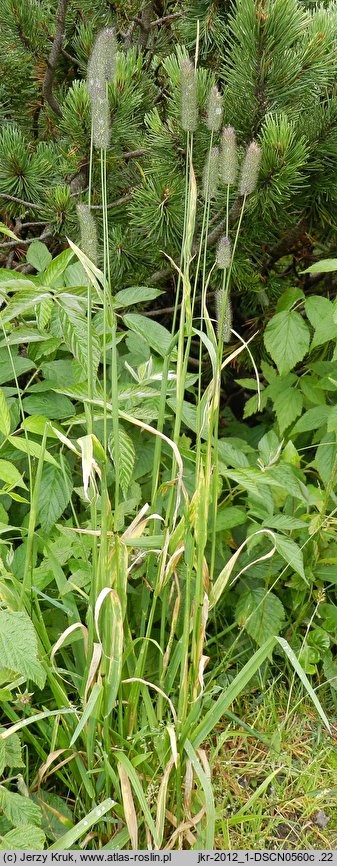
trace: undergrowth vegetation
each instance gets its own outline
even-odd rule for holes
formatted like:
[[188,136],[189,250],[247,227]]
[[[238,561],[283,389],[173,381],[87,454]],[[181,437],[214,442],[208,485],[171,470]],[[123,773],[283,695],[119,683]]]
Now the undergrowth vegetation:
[[[292,768],[280,766],[277,713],[272,716],[273,734],[267,739],[242,717],[249,688],[263,696],[281,677],[288,687],[285,727],[304,696],[314,719],[329,732],[336,709],[336,476],[337,302],[319,294],[305,294],[298,279],[288,282],[263,333],[263,358],[258,368],[254,359],[254,336],[244,340],[232,325],[231,291],[237,251],[245,249],[245,219],[256,219],[256,203],[264,157],[263,141],[248,140],[238,149],[235,128],[223,124],[222,96],[215,85],[182,50],[174,62],[179,85],[178,118],[185,180],[176,190],[183,203],[179,262],[173,259],[169,236],[165,254],[178,282],[169,328],[152,317],[148,306],[164,293],[153,285],[116,283],[108,217],[109,148],[111,133],[110,98],[116,75],[116,34],[108,27],[96,37],[83,90],[92,114],[88,199],[77,208],[81,238],[53,257],[41,239],[32,242],[27,253],[28,273],[0,269],[0,707],[0,847],[41,849],[198,848],[237,844],[230,833],[283,772],[290,781]],[[212,775],[226,740],[228,718],[234,731],[243,729],[268,749],[268,768],[234,818],[222,816]],[[246,398],[242,420],[222,405],[224,377],[231,367]],[[208,241],[212,227],[212,206],[220,188],[224,223],[211,261]],[[98,230],[92,205],[92,182],[99,179],[101,208]],[[310,265],[308,274],[334,273],[335,259]],[[194,170],[195,139],[201,133],[204,146],[202,164]],[[134,221],[141,223],[145,194],[134,207]],[[169,228],[164,201],[155,213]],[[1,224],[2,234],[15,241],[13,229]],[[244,379],[238,363],[243,355],[248,359]],[[257,846],[263,821],[251,841]],[[205,91],[200,116],[200,81]]]

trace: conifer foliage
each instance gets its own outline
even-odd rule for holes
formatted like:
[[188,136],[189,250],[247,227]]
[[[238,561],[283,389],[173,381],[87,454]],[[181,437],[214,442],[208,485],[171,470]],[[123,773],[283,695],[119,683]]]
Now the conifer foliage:
[[[329,255],[337,216],[337,109],[336,0],[319,5],[298,0],[234,0],[220,5],[206,0],[195,3],[114,3],[64,2],[65,34],[53,72],[52,93],[60,114],[46,92],[45,80],[55,39],[61,0],[2,0],[0,18],[3,46],[0,61],[0,196],[2,218],[27,242],[20,248],[2,247],[4,264],[11,249],[11,263],[20,269],[28,239],[43,233],[54,252],[63,247],[66,235],[78,240],[79,228],[76,206],[88,203],[91,122],[90,105],[97,110],[96,139],[104,112],[110,129],[106,143],[111,268],[116,287],[152,279],[170,287],[175,274],[164,253],[178,261],[183,227],[186,134],[181,125],[180,68],[188,76],[193,68],[196,40],[199,46],[196,82],[197,107],[192,98],[184,111],[194,135],[194,162],[197,174],[198,194],[202,196],[206,156],[211,135],[214,148],[231,146],[228,130],[236,134],[240,163],[249,144],[255,140],[262,153],[258,187],[248,199],[232,277],[233,288],[246,318],[277,299],[283,289],[282,275],[294,267],[295,273],[323,250]],[[116,73],[105,86],[86,70],[93,44],[102,27],[116,39]],[[214,260],[214,247],[223,233],[224,184],[213,186],[209,211],[213,229],[208,240],[210,263]],[[100,161],[94,152],[92,170],[92,201],[100,229]],[[230,193],[230,229],[235,230],[245,186],[240,185],[238,198],[235,184]],[[224,95],[224,118],[220,117],[220,96]]]

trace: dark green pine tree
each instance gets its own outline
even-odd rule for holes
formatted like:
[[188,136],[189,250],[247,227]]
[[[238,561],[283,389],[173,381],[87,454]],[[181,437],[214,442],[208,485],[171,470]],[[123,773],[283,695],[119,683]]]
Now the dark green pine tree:
[[[109,219],[112,275],[117,288],[139,281],[159,282],[170,291],[175,275],[163,252],[179,261],[183,221],[186,136],[180,121],[180,67],[183,59],[194,55],[197,30],[199,34],[199,61],[197,79],[200,120],[194,138],[194,158],[200,201],[204,166],[211,136],[206,123],[206,103],[211,88],[216,82],[224,94],[224,123],[236,129],[240,161],[252,138],[263,148],[259,184],[247,203],[233,274],[233,295],[244,319],[259,315],[278,298],[290,280],[296,279],[308,261],[334,249],[337,214],[337,58],[336,54],[337,0],[318,4],[296,0],[227,0],[220,2],[106,2],[64,2],[65,38],[57,53],[47,89],[46,83],[62,0],[2,0],[0,16],[3,47],[0,60],[0,190],[2,218],[17,226],[23,240],[47,230],[52,251],[64,243],[66,234],[78,239],[76,203],[87,201],[91,118],[85,71],[95,35],[102,26],[115,24],[119,47],[116,76],[109,86],[112,138],[107,154]],[[216,241],[223,230],[225,191],[222,186],[211,204],[212,231],[209,238],[208,265],[214,262]],[[92,203],[100,227],[100,159],[94,154]],[[236,186],[232,186],[230,232],[235,232],[240,203]],[[24,245],[12,258],[14,267],[24,263]]]

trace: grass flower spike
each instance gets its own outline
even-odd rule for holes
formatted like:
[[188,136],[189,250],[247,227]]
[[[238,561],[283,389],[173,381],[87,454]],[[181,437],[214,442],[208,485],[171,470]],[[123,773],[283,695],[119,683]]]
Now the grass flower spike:
[[236,180],[238,165],[236,136],[234,128],[230,126],[223,128],[222,135],[219,165],[219,170],[221,182],[225,185],[229,186],[234,184]]
[[207,110],[206,125],[210,131],[216,132],[220,129],[222,120],[223,112],[223,103],[222,96],[217,87],[218,86],[213,86],[208,97]]
[[197,129],[198,115],[197,95],[196,76],[194,66],[190,60],[183,60],[181,64],[181,124],[183,129],[188,132],[193,132]]
[[98,263],[98,244],[96,223],[94,217],[87,204],[78,204],[76,209],[78,215],[80,230],[80,245],[82,250],[96,266]]
[[231,263],[231,244],[229,239],[225,234],[220,238],[217,249],[216,260],[218,268],[223,269],[228,269]]
[[261,159],[261,149],[257,143],[253,141],[248,147],[242,165],[239,186],[239,194],[242,196],[246,196],[252,193],[255,189],[257,185]]
[[219,171],[219,147],[213,147],[210,151],[204,167],[203,178],[203,196],[206,201],[208,201],[215,198],[217,194]]

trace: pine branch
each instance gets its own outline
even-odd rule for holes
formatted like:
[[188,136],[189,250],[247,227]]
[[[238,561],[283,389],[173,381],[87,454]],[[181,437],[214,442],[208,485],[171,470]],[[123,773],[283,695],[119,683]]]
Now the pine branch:
[[[127,194],[107,205],[107,210],[109,210],[118,207],[123,204],[129,202],[132,198],[132,194]],[[103,205],[91,205],[91,209],[101,210],[103,209]]]
[[161,25],[170,23],[172,21],[182,18],[184,13],[180,12],[176,12],[178,13],[172,13],[162,17],[155,20],[150,24],[151,28],[158,26],[162,26]]
[[32,209],[41,210],[41,205],[40,205],[30,202],[23,200],[15,196],[0,192],[0,198],[20,204],[21,204],[26,207]]
[[298,242],[298,241],[307,228],[307,220],[303,217],[299,222],[299,223],[290,229],[288,229],[278,243],[269,251],[269,255],[262,272],[265,276],[269,272],[280,259],[289,254],[289,252],[293,245]]
[[122,158],[126,160],[129,159],[136,158],[142,156],[146,153],[146,150],[143,148],[137,150],[125,152],[121,154]]
[[139,23],[141,31],[139,38],[139,47],[144,50],[147,45],[150,33],[152,20],[152,16],[154,9],[154,3],[150,0],[150,2],[146,3],[145,7],[140,18],[137,23]]
[[45,229],[39,237],[35,237],[27,239],[23,239],[17,238],[19,239],[4,242],[0,244],[0,249],[5,248],[3,249],[8,249],[17,247],[25,245],[26,246],[37,240],[44,241],[52,235],[49,225]]
[[43,95],[54,112],[60,117],[62,117],[62,112],[59,104],[54,95],[52,89],[58,61],[59,55],[62,49],[63,42],[65,37],[65,20],[68,0],[59,0],[56,21],[56,31],[55,36],[48,60],[48,64],[43,83]]

